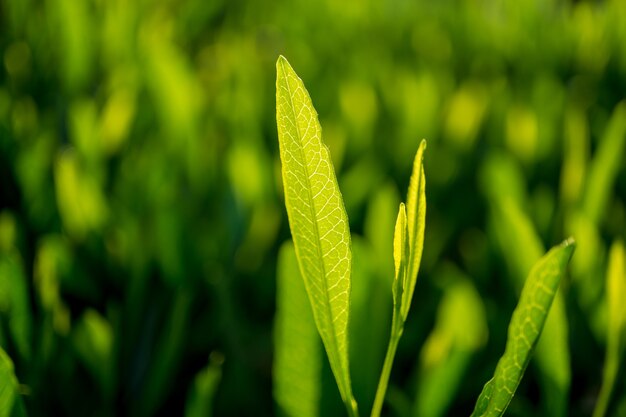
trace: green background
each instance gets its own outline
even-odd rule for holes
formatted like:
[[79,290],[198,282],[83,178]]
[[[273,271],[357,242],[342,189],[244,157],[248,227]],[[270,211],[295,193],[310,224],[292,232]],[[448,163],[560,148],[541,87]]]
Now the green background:
[[[392,374],[386,415],[411,415],[416,395],[449,403],[449,415],[468,415],[503,350],[508,320],[534,255],[572,235],[578,242],[569,277],[562,286],[568,316],[571,380],[568,416],[590,415],[601,385],[608,319],[604,286],[609,245],[625,235],[626,147],[626,3],[619,0],[583,2],[523,0],[511,1],[243,1],[1,0],[0,13],[0,344],[13,360],[28,415],[109,416],[194,415],[194,396],[217,416],[273,416],[272,365],[277,256],[280,245],[290,238],[283,198],[275,117],[275,60],[284,54],[309,89],[330,149],[356,244],[354,270],[393,279],[391,239],[397,206],[407,187],[413,158],[422,137],[428,140],[425,162],[428,207],[424,255],[414,301]],[[355,329],[386,345],[391,287],[366,303],[368,316],[353,319]],[[531,365],[507,416],[549,415],[539,385],[539,372]],[[438,380],[428,373],[428,364],[442,364],[461,345],[461,363]],[[343,415],[331,375],[325,375],[326,415]],[[609,415],[626,414],[626,385],[619,378]],[[376,364],[381,354],[363,347],[362,363]],[[354,387],[365,399],[371,387]]]

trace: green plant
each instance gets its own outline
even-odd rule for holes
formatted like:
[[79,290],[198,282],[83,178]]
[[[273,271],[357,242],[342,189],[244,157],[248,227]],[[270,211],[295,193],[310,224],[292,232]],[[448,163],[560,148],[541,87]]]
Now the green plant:
[[[277,60],[276,111],[285,200],[293,242],[282,249],[280,254],[278,309],[276,328],[275,397],[282,413],[289,416],[318,415],[320,364],[316,362],[316,350],[319,343],[315,334],[316,327],[327,354],[330,365],[348,414],[353,417],[360,413],[351,386],[348,341],[352,262],[351,239],[347,215],[328,149],[322,141],[320,124],[306,87],[283,56]],[[494,376],[485,386],[477,401],[472,417],[503,415],[521,379],[543,328],[552,302],[575,246],[572,239],[567,239],[560,245],[552,249],[535,264],[528,276],[510,323],[506,349],[496,368]],[[390,338],[371,413],[372,417],[380,417],[396,350],[408,315],[421,259],[424,237],[426,205],[424,168],[422,164],[426,143],[422,141],[415,156],[406,205],[401,202],[395,226],[393,249],[395,272],[392,284],[393,308]],[[305,305],[306,293],[310,302],[310,309]]]

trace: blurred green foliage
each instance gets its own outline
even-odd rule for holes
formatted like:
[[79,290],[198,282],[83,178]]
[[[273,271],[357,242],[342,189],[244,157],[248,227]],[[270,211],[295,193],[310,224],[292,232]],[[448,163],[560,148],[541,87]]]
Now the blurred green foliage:
[[[280,53],[288,57],[310,90],[335,164],[353,234],[361,235],[354,261],[355,274],[378,284],[392,278],[391,230],[419,140],[427,138],[428,217],[420,282],[398,351],[388,398],[387,415],[467,415],[505,345],[506,327],[517,298],[518,277],[538,252],[572,234],[578,243],[569,279],[562,286],[569,352],[566,409],[570,416],[591,415],[600,391],[609,320],[605,282],[610,244],[625,239],[626,157],[626,3],[620,0],[590,1],[397,0],[352,2],[177,0],[124,2],[119,0],[1,0],[0,11],[0,344],[12,360],[27,415],[161,416],[212,413],[219,416],[274,415],[271,383],[277,252],[289,235],[281,190],[275,118],[275,60]],[[365,291],[358,296],[374,321],[357,324],[363,364],[352,364],[357,400],[367,403],[372,388],[365,375],[377,375],[387,337],[391,291],[381,286],[374,301]],[[554,398],[546,398],[541,368],[533,361],[506,415],[514,416],[549,415]],[[606,415],[626,414],[626,387],[622,360]],[[328,365],[324,363],[321,414],[340,413]],[[459,308],[477,321],[460,333],[451,317]],[[433,398],[431,384],[450,386],[451,398]],[[414,401],[431,397],[430,408]]]

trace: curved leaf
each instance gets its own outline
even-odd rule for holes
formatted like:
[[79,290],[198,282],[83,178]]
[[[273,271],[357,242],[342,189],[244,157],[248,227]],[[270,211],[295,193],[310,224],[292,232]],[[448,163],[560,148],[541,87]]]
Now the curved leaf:
[[506,347],[504,354],[499,361],[492,379],[486,384],[477,401],[472,417],[494,417],[501,416],[508,406],[520,382],[542,330],[562,276],[574,250],[575,244],[572,239],[568,239],[560,245],[553,248],[536,263],[529,274],[518,303],[510,322]]

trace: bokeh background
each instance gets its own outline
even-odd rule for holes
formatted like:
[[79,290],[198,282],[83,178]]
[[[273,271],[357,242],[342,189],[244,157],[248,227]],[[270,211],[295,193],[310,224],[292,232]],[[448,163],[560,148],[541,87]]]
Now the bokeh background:
[[[28,416],[269,416],[278,413],[272,394],[273,330],[278,250],[290,237],[282,193],[275,116],[275,60],[283,53],[310,89],[334,162],[354,237],[355,282],[351,344],[356,395],[365,413],[371,401],[389,332],[392,230],[399,201],[405,198],[413,158],[422,137],[429,141],[425,161],[428,207],[424,255],[413,306],[396,359],[385,414],[391,416],[467,415],[504,349],[507,324],[528,269],[545,250],[572,234],[578,243],[545,350],[532,361],[507,416],[588,416],[596,405],[600,391],[609,322],[605,285],[609,247],[625,236],[626,169],[626,3],[622,1],[454,0],[325,1],[123,0],[1,0],[0,13],[0,344],[12,359]],[[623,365],[607,415],[626,416],[626,390]],[[326,367],[324,415],[343,415],[334,383]]]

